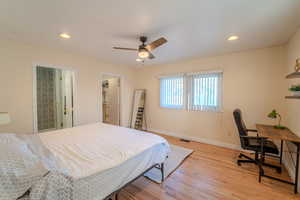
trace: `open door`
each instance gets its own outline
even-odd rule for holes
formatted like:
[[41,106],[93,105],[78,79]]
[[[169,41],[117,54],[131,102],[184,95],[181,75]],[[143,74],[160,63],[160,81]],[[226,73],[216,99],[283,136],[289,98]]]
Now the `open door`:
[[102,118],[104,123],[106,123],[114,125],[120,125],[120,77],[111,75],[103,75],[102,80]]
[[36,101],[35,128],[35,132],[42,132],[65,128],[73,127],[73,116],[74,118],[73,109],[74,105],[73,100],[73,89],[74,72],[70,70],[66,70],[54,68],[45,67],[41,66],[36,66]]
[[62,72],[62,98],[63,106],[62,111],[63,109],[63,118],[62,122],[63,124],[63,128],[66,128],[73,127],[73,73],[72,71],[64,70]]

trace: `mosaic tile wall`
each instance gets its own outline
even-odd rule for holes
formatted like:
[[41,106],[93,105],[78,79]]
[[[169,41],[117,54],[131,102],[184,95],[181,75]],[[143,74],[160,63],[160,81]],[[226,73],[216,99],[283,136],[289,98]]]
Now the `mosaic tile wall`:
[[56,128],[56,103],[55,73],[55,69],[43,67],[38,66],[40,67],[37,67],[37,104],[38,126],[38,131],[43,130],[52,129]]

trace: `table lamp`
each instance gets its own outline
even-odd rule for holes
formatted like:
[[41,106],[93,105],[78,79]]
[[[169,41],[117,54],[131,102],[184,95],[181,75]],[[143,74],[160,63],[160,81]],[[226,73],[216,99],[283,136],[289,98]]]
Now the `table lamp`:
[[274,119],[275,119],[279,118],[278,125],[273,126],[277,129],[286,129],[286,127],[282,126],[281,123],[282,118],[280,114],[274,109],[273,111],[272,109],[272,112],[268,114],[268,117]]
[[10,123],[10,117],[8,112],[0,112],[0,125],[2,125]]

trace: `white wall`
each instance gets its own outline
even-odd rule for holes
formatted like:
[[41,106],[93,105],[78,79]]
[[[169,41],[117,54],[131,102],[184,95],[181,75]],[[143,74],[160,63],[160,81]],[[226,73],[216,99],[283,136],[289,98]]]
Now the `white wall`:
[[[284,121],[289,128],[296,134],[300,137],[300,100],[298,99],[286,99],[285,103],[286,109],[286,114],[284,120]],[[295,34],[289,41],[285,48],[286,48],[286,56],[285,71],[286,69],[284,76],[290,73],[294,72],[294,67],[296,63],[296,59],[300,57],[300,27],[297,32]],[[291,159],[291,157],[287,152],[284,156],[284,158],[285,162],[289,170],[292,177],[294,177],[295,169],[294,165]],[[294,84],[300,84],[300,80],[299,78],[297,79],[290,79],[286,80],[285,95],[291,95],[291,94],[288,90],[289,87]],[[285,145],[285,151],[290,150],[295,152],[296,150],[295,145],[287,143],[289,148],[288,150]],[[296,158],[296,154],[292,154],[294,162],[295,162]]]
[[[247,125],[253,128],[256,123],[276,123],[267,118],[267,114],[273,109],[277,109],[281,114],[285,115],[283,91],[285,89],[284,74],[284,47],[275,47],[270,48],[235,53],[212,57],[189,60],[177,63],[146,67],[138,70],[138,75],[137,88],[143,88],[147,90],[146,111],[148,128],[152,130],[205,142],[232,147],[237,147],[239,144],[238,134],[233,119],[232,113],[235,108],[241,108],[244,113],[244,117]],[[223,112],[204,112],[166,109],[159,106],[159,81],[157,77],[161,75],[175,74],[182,72],[196,72],[206,70],[215,70],[220,69],[224,71],[223,83],[224,90],[223,101],[224,105]]]
[[[298,31],[290,40],[286,47],[286,70],[284,75],[294,72],[294,67],[296,63],[296,59],[300,57],[300,29],[298,29]],[[287,114],[287,118],[286,120],[290,129],[292,130],[300,136],[300,100],[295,100],[287,99],[286,102]],[[285,94],[287,95],[291,95],[291,94],[288,90],[289,87],[294,84],[300,84],[300,79],[290,79],[288,80],[287,81],[287,86],[285,89]]]
[[33,105],[33,63],[44,64],[48,64],[55,66],[69,67],[77,70],[77,101],[79,106],[77,124],[83,124],[96,122],[100,120],[102,107],[100,101],[101,96],[100,92],[102,72],[114,73],[124,75],[124,88],[122,92],[122,109],[121,124],[128,127],[130,116],[134,83],[133,82],[134,69],[124,66],[120,66],[104,63],[94,58],[70,53],[57,49],[51,49],[41,46],[30,45],[12,41],[2,40],[0,43],[0,111],[10,113],[12,121],[9,125],[0,126],[0,132],[32,133],[33,129],[33,113],[32,109]]
[[[6,126],[0,126],[0,132],[32,133],[32,106],[32,69],[33,63],[48,64],[74,68],[77,72],[77,96],[79,108],[78,113],[78,124],[85,124],[99,121],[102,107],[99,103],[102,72],[106,72],[124,75],[124,87],[122,91],[121,122],[122,126],[128,126],[131,111],[133,88],[147,88],[147,106],[146,110],[148,125],[150,129],[197,139],[202,141],[215,142],[234,145],[239,145],[236,129],[233,122],[232,115],[233,109],[239,107],[244,111],[244,116],[248,126],[253,127],[256,122],[265,122],[274,123],[265,116],[271,109],[276,108],[284,115],[284,100],[282,92],[286,90],[283,76],[286,72],[284,65],[285,48],[277,47],[204,58],[200,58],[176,63],[135,69],[124,66],[118,66],[104,63],[93,58],[69,53],[55,49],[50,49],[39,46],[29,45],[11,41],[1,41],[0,50],[0,88],[1,92],[0,111],[8,111],[11,115],[12,123]],[[159,75],[207,70],[220,69],[224,70],[224,113],[204,112],[163,109],[159,107]]]

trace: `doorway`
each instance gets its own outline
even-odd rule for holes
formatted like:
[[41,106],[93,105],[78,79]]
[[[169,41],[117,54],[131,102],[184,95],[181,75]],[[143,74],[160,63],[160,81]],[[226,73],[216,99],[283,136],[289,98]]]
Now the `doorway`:
[[120,80],[120,76],[105,74],[102,75],[102,80],[101,84],[102,88],[102,119],[103,123],[106,123],[119,126],[120,124],[120,86],[121,82]]
[[36,82],[35,87],[36,100],[35,127],[35,132],[43,132],[60,129],[74,127],[74,89],[73,85],[74,81],[74,73],[72,70],[62,69],[40,66],[36,66],[35,71]]

